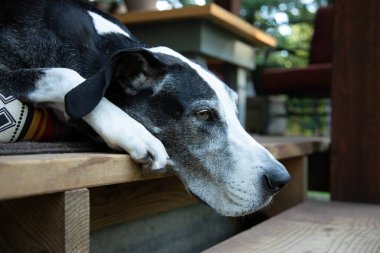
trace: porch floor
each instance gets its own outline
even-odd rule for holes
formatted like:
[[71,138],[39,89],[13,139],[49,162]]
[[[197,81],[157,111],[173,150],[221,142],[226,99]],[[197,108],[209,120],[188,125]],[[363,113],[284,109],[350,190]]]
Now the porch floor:
[[351,203],[319,201],[312,201],[310,200],[284,212],[256,226],[221,243],[203,252],[206,253],[214,253],[233,252],[237,253],[246,252],[258,252],[263,253],[268,252],[301,253],[317,253],[321,252],[342,253],[355,253],[362,252],[371,253],[380,252],[380,205],[357,204]]

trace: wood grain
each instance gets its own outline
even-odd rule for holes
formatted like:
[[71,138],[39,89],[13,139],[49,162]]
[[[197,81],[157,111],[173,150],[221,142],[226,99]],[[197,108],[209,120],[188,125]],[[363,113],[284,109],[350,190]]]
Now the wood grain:
[[154,178],[158,178],[168,176],[167,174],[160,174],[141,170],[140,166],[133,162],[128,155],[120,154],[103,154],[81,153],[73,154],[48,154],[34,155],[12,156],[0,156],[0,199],[5,199],[57,192],[73,189],[120,183],[130,182]]
[[209,4],[211,5],[199,6],[195,6],[165,11],[158,11],[136,12],[115,16],[117,19],[126,24],[131,24],[153,22],[173,22],[180,19],[207,19],[225,28],[231,32],[236,34],[253,44],[259,46],[276,46],[277,42],[274,38],[266,34],[237,16],[227,11],[215,4]]
[[68,252],[89,252],[89,193],[87,189],[78,190],[61,193],[0,202],[0,252],[8,253],[39,252],[49,252],[53,253]]
[[[0,201],[0,252],[88,252],[88,239],[90,218],[89,209],[91,208],[91,230],[99,229],[117,223],[188,205],[196,201],[185,191],[181,182],[171,174],[160,174],[142,171],[140,166],[131,161],[128,155],[120,154],[88,153],[78,153],[74,154],[50,154],[15,156],[0,156],[0,198],[14,198],[39,194],[46,195],[17,199]],[[321,150],[317,140],[301,139],[289,139],[261,138],[261,142],[278,158],[282,158],[284,165],[288,167],[294,181],[278,198],[268,213],[272,215],[303,200],[305,191],[306,165],[304,155]],[[88,190],[80,190],[66,191],[70,189],[84,188],[91,187],[91,206],[90,208]],[[47,194],[47,193],[65,191],[64,193]]]
[[374,205],[353,204],[337,202],[305,202],[266,221],[203,252],[211,253],[215,252],[222,253],[232,252],[236,253],[251,252],[270,253],[274,252],[289,253],[321,252],[328,253],[356,253],[360,252],[373,253],[380,252],[380,205]]
[[77,190],[67,191],[63,193],[64,195],[64,218],[65,240],[65,252],[73,252],[82,253],[89,252],[90,220],[90,202],[89,191],[86,189],[79,189]]
[[91,231],[112,225],[118,223],[177,208],[197,202],[191,195],[186,192],[182,183],[175,177],[161,179],[149,180],[143,182],[139,182],[102,187],[98,187],[91,189]]
[[[49,154],[33,155],[11,156],[0,156],[0,199],[8,199],[58,192],[68,190],[114,184],[140,181],[150,179],[174,176],[170,174],[155,173],[141,170],[141,167],[132,161],[128,155],[122,154],[88,153],[69,153],[67,154]],[[278,159],[284,159],[302,156],[321,151],[324,146],[328,147],[328,140],[323,139],[295,138],[261,138],[257,139]]]
[[332,97],[332,136],[331,171],[331,188],[332,198],[336,200],[361,202],[380,203],[380,140],[379,136],[380,122],[380,112],[379,108],[380,88],[380,49],[378,45],[380,38],[380,6],[378,0],[365,0],[361,1],[351,0],[336,0],[334,4],[335,20],[334,42],[336,46],[334,50]]

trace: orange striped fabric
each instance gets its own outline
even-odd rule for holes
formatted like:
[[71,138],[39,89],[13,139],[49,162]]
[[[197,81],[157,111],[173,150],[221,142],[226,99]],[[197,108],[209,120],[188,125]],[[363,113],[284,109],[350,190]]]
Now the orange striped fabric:
[[60,136],[60,133],[63,132],[62,126],[57,121],[51,111],[44,108],[33,108],[29,107],[29,111],[31,115],[31,119],[24,125],[24,129],[26,129],[25,133],[20,135],[19,140],[40,141],[47,141],[55,139]]

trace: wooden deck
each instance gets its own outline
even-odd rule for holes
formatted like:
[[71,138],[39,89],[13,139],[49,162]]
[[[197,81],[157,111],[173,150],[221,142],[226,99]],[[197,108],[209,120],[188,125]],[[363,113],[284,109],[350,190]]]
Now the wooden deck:
[[271,253],[313,253],[356,253],[360,252],[371,253],[376,253],[380,252],[380,205],[374,205],[358,204],[338,202],[324,202],[308,201],[278,215],[252,228],[203,252],[206,253],[246,253],[250,252]]
[[[142,171],[139,165],[135,164],[126,154],[103,153],[74,153],[52,154],[22,155],[4,155],[0,157],[0,252],[27,252],[31,250],[37,252],[89,252],[89,232],[118,223],[185,206],[197,201],[187,193],[182,184],[174,175],[169,173],[163,174]],[[286,166],[292,177],[291,183],[277,195],[273,205],[265,211],[271,216],[291,207],[304,201],[307,185],[307,156],[312,153],[321,151],[329,146],[328,140],[304,138],[271,138],[257,137],[258,141],[264,145],[270,152]]]

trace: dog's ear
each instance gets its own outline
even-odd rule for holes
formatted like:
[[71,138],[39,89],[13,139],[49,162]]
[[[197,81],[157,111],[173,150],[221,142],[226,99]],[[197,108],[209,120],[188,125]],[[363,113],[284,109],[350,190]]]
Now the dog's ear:
[[145,49],[137,48],[139,49],[131,49],[120,51],[113,55],[110,60],[102,69],[82,83],[70,91],[65,96],[65,108],[68,115],[74,119],[79,119],[91,112],[103,97],[111,83],[118,85],[124,90],[127,95],[135,95],[144,89],[152,87],[160,77],[164,75],[166,65],[152,53]]
[[142,91],[150,88],[154,88],[159,80],[165,75],[166,69],[166,64],[160,59],[155,55],[149,51],[145,50],[138,50],[140,51],[124,53],[120,55],[117,60],[114,61],[113,74],[112,80],[113,84],[119,86],[127,95],[134,96]]

